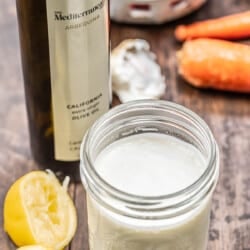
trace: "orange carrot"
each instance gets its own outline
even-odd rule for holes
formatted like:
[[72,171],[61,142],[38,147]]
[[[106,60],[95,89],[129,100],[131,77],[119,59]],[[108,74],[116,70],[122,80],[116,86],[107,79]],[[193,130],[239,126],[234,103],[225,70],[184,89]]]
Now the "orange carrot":
[[247,12],[243,12],[215,19],[212,19],[204,21],[197,22],[189,25],[183,25],[177,26],[175,32],[175,36],[177,40],[182,41],[189,39],[196,38],[209,38],[232,39],[238,39],[243,38],[250,37],[250,11],[245,11]]
[[213,88],[227,91],[246,92],[250,93],[250,46],[238,43],[214,39],[205,39],[201,39],[191,40],[184,43],[183,47],[177,54],[179,66],[179,72],[183,77],[187,81],[194,86],[204,88]]

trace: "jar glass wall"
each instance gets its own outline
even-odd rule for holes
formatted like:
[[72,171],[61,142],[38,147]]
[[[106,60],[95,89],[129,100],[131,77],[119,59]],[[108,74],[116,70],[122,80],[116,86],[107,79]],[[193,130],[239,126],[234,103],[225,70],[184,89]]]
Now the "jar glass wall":
[[[209,222],[211,197],[218,178],[219,166],[219,155],[217,146],[211,131],[203,120],[191,111],[179,105],[164,101],[137,101],[121,105],[113,109],[99,119],[90,129],[83,141],[81,148],[81,177],[87,193],[88,220],[90,249],[95,250],[144,250],[148,249],[161,250],[171,249],[180,250],[206,250]],[[176,192],[155,196],[127,193],[108,183],[98,172],[95,165],[95,160],[104,149],[124,138],[145,133],[151,133],[170,136],[195,147],[203,157],[205,161],[205,167],[198,179],[183,189]]]

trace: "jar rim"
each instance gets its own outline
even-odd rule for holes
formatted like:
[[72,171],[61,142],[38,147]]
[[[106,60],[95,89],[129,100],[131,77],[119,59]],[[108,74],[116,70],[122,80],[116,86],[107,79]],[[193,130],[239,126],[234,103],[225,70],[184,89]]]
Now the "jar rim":
[[[193,205],[213,191],[217,181],[219,168],[218,163],[218,148],[211,131],[205,121],[195,113],[181,105],[171,102],[159,100],[140,100],[129,102],[116,106],[97,120],[87,132],[81,145],[80,156],[81,163],[80,168],[82,181],[99,202],[102,194],[119,202],[125,203],[127,207],[143,211],[150,210],[154,210],[159,212],[167,209],[174,208],[176,214],[177,208],[180,208],[180,213],[189,209],[191,204]],[[137,110],[150,109],[155,110],[160,109],[164,109],[189,118],[205,132],[209,141],[210,148],[206,168],[200,177],[194,182],[185,188],[173,193],[156,196],[147,196],[132,194],[118,189],[110,184],[102,178],[96,170],[90,155],[88,144],[96,130],[112,117],[120,115],[123,113],[130,112],[135,109]],[[103,205],[112,209],[121,214],[136,218],[140,217],[138,213],[134,216],[124,211],[119,211],[108,204],[103,204]],[[167,217],[167,213],[164,213],[163,218]],[[100,203],[106,203],[103,199]],[[189,199],[184,198],[189,196]],[[155,217],[150,213],[152,217]]]

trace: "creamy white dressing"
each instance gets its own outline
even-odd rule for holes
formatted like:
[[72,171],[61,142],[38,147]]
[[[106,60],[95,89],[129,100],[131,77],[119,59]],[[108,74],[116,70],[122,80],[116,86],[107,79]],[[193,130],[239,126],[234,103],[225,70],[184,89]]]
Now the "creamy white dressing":
[[[194,146],[168,135],[152,133],[144,133],[128,137],[117,141],[108,146],[100,153],[95,162],[95,166],[100,175],[111,185],[121,190],[132,194],[148,196],[155,196],[177,192],[190,185],[198,179],[202,174],[206,167],[205,161],[202,155]],[[185,214],[164,220],[152,220],[148,219],[142,220],[132,218],[115,213],[104,207],[89,195],[87,197],[88,213],[89,235],[90,250],[206,250],[209,221],[210,207],[210,197],[203,200],[201,204]]]
[[168,135],[155,133],[145,133],[127,137],[113,143],[103,150],[96,159],[95,164],[97,170],[104,180],[116,188],[128,193],[145,196],[151,196],[164,195],[177,192],[189,186],[197,180],[202,174],[206,167],[204,158],[198,150],[192,145],[184,142],[174,137]]

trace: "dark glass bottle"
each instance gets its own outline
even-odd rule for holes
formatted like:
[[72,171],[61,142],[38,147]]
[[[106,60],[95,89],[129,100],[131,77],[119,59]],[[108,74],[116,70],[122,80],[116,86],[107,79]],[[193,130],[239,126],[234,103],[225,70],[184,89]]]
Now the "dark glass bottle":
[[[109,91],[109,28],[108,2],[104,0],[76,0],[74,5],[68,0],[16,0],[19,28],[20,42],[27,111],[29,124],[31,148],[34,158],[42,168],[48,168],[54,171],[59,171],[77,180],[79,176],[79,146],[86,129],[103,113],[108,110],[110,100]],[[73,47],[79,46],[79,53]],[[65,97],[62,103],[57,100]],[[95,33],[100,34],[95,40]],[[100,78],[96,78],[96,74],[100,74]],[[81,92],[83,97],[82,97],[76,92]],[[74,134],[77,129],[78,137]],[[93,48],[93,42],[97,49]],[[98,80],[102,78],[102,83]],[[83,62],[81,66],[81,57]],[[60,142],[65,140],[64,144]],[[60,152],[56,154],[56,150]]]

